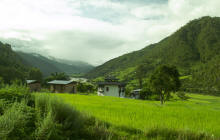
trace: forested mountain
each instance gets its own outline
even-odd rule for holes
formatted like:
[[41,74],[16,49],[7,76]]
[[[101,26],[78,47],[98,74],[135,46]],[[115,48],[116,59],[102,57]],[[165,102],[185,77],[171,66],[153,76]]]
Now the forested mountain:
[[89,72],[87,75],[88,78],[95,78],[100,77],[111,74],[119,77],[123,74],[123,77],[128,77],[132,79],[136,70],[136,67],[141,64],[145,64],[146,69],[146,73],[150,73],[156,67],[161,64],[171,64],[177,66],[182,76],[187,75],[192,76],[193,86],[198,87],[211,88],[215,90],[220,88],[220,28],[220,17],[202,17],[204,18],[197,19],[190,22],[186,25],[181,28],[170,36],[164,39],[158,43],[150,45],[141,50],[127,54],[111,60]]
[[8,83],[14,80],[18,79],[25,80],[25,76],[26,76],[28,72],[28,68],[26,67],[22,64],[22,60],[16,53],[12,51],[11,46],[8,44],[3,44],[1,41],[0,44],[0,77],[3,78],[4,82]]
[[19,55],[23,60],[22,62],[27,65],[34,67],[36,67],[40,69],[44,75],[44,76],[48,76],[52,73],[57,72],[65,72],[66,74],[83,73],[87,72],[92,69],[93,69],[93,66],[86,63],[77,61],[75,62],[64,60],[57,59],[53,58],[48,58],[38,54],[32,53],[17,52]]

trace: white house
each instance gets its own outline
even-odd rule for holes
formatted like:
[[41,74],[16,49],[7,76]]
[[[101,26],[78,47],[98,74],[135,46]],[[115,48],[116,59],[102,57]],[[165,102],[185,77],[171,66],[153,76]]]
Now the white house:
[[125,97],[125,84],[120,82],[118,82],[118,79],[112,78],[106,78],[104,82],[100,82],[96,83],[98,84],[98,95],[101,96],[110,96],[121,97]]

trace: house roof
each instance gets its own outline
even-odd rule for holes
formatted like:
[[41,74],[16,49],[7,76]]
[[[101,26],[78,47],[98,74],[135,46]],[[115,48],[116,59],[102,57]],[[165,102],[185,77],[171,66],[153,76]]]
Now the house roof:
[[127,84],[120,82],[108,82],[104,81],[106,82],[97,82],[98,85],[114,85],[125,86]]
[[47,83],[49,84],[62,85],[66,85],[74,82],[76,81],[72,81],[62,80],[54,80]]
[[26,80],[26,83],[29,84],[34,83],[39,81],[36,80]]

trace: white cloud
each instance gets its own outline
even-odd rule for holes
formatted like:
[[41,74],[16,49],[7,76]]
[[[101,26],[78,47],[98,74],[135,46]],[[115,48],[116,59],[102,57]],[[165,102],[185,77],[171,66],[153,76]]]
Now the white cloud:
[[35,51],[57,57],[73,60],[83,60],[96,65],[123,54],[129,52],[140,49],[148,44],[157,42],[169,35],[189,21],[193,19],[208,15],[213,16],[220,16],[220,0],[170,0],[166,2],[166,0],[159,0],[156,2],[152,0],[144,1],[127,1],[105,0],[49,0],[18,0],[0,0],[0,15],[1,19],[0,26],[0,36],[4,41],[15,45],[19,49],[30,51]]

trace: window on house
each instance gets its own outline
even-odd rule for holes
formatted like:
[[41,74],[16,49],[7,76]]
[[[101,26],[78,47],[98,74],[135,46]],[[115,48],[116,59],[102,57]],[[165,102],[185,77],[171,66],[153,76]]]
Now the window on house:
[[109,91],[109,87],[106,87],[106,91],[108,92]]

